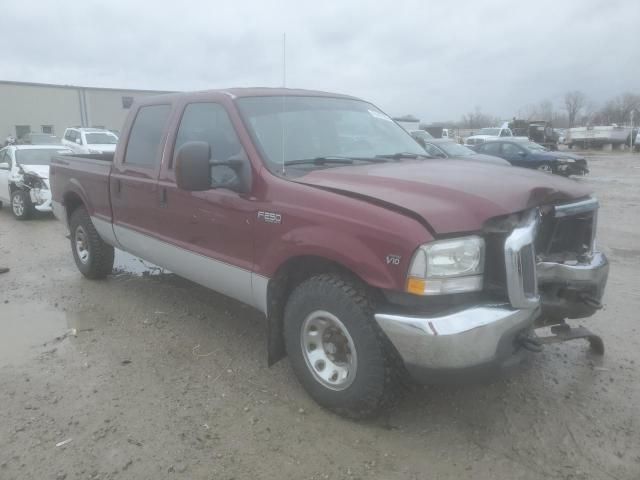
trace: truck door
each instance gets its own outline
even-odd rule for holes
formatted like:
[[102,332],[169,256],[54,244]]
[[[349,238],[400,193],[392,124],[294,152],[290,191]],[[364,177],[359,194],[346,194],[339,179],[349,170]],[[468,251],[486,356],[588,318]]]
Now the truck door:
[[[203,141],[210,144],[213,160],[220,161],[236,159],[250,163],[226,110],[221,104],[208,101],[185,104],[179,126],[167,143],[172,154],[164,164],[158,185],[159,225],[159,238],[168,246],[167,255],[176,265],[166,267],[172,271],[224,294],[253,305],[251,278],[254,239],[252,232],[255,217],[255,205],[249,194],[241,194],[229,189],[219,188],[198,192],[185,191],[177,188],[173,169],[177,150],[185,143],[191,141]],[[228,167],[212,166],[212,177],[229,175]]]
[[124,152],[115,159],[110,180],[110,192],[115,236],[124,249],[144,258],[147,258],[144,248],[145,238],[157,235],[157,213],[158,209],[157,196],[157,184],[167,127],[172,107],[168,104],[140,106],[130,128]]

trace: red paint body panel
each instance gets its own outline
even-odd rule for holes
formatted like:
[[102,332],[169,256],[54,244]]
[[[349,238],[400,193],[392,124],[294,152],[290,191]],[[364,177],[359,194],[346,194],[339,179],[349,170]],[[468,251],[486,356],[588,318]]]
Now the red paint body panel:
[[[53,200],[64,204],[65,192],[78,192],[92,214],[142,232],[179,247],[271,278],[288,259],[301,256],[317,256],[342,264],[372,286],[403,291],[409,262],[416,248],[435,237],[480,230],[486,220],[542,204],[585,197],[589,191],[572,181],[523,169],[452,160],[430,160],[338,167],[315,171],[294,179],[285,179],[267,171],[233,100],[242,96],[305,95],[340,96],[320,92],[274,89],[233,89],[226,91],[216,91],[143,98],[132,110],[125,124],[113,164],[74,158],[56,160],[51,168]],[[251,163],[251,191],[245,195],[221,189],[204,192],[188,192],[176,188],[171,162],[176,134],[185,105],[195,102],[215,102],[224,106]],[[126,142],[138,107],[170,102],[173,109],[167,126],[161,164],[153,171],[126,168],[123,164]],[[280,224],[258,221],[258,211],[278,213],[282,219]],[[387,262],[388,255],[399,255],[400,262],[397,266]]]
[[112,217],[111,210],[108,178],[112,167],[108,162],[75,157],[75,156],[57,157],[50,167],[51,184],[53,200],[64,204],[64,196],[71,193],[78,195],[82,200],[91,215],[110,221]]
[[379,199],[417,213],[432,226],[437,235],[443,235],[460,232],[479,231],[488,219],[549,203],[565,201],[587,196],[590,190],[576,182],[554,175],[545,174],[528,169],[505,166],[481,164],[473,161],[432,159],[428,160],[407,161],[396,164],[379,164],[355,167],[349,166],[314,171],[299,180],[303,183],[361,195],[373,199]]

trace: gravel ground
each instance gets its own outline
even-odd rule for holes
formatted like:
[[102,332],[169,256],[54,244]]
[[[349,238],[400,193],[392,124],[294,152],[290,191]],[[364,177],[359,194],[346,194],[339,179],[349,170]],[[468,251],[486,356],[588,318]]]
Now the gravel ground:
[[62,225],[48,217],[17,223],[5,206],[0,212],[0,264],[12,268],[0,281],[0,479],[257,479],[280,478],[311,479],[549,479],[640,479],[640,326],[637,319],[640,308],[640,155],[618,154],[590,155],[591,175],[578,180],[593,186],[601,201],[599,240],[612,265],[604,310],[582,323],[605,338],[606,356],[593,356],[583,341],[550,346],[506,377],[486,384],[419,387],[385,417],[362,423],[348,421],[322,410],[306,396],[285,360],[267,369],[264,323],[255,311],[174,276],[152,269],[125,255],[119,256],[119,273],[102,282],[86,281],[75,268]]

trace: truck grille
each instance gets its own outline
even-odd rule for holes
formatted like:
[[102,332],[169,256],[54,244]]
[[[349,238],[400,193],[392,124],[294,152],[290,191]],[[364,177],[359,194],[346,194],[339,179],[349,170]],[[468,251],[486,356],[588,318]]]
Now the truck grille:
[[596,199],[589,199],[584,201],[563,205],[559,205],[543,214],[537,209],[530,212],[523,225],[514,229],[505,239],[504,244],[506,286],[510,303],[515,308],[533,308],[538,305],[539,301],[536,265],[539,256],[546,261],[564,262],[578,260],[583,256],[591,253],[594,246],[598,203]]
[[506,238],[504,246],[507,290],[511,305],[515,308],[532,308],[538,305],[539,298],[537,288],[535,248],[534,243],[539,221],[539,212],[536,208],[530,212],[523,226],[518,227]]
[[[596,228],[597,210],[597,201],[593,200],[576,204],[557,206],[552,210],[541,215],[540,227],[535,243],[537,254],[548,261],[569,261],[578,260],[583,256],[592,254]],[[576,205],[580,205],[583,209],[579,211]],[[572,211],[569,207],[574,207]]]

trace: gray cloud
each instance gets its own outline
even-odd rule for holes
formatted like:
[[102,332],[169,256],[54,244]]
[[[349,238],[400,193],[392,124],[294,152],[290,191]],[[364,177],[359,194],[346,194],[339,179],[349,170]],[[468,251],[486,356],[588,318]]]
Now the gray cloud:
[[95,1],[60,0],[29,7],[14,3],[3,6],[3,35],[6,47],[0,67],[1,79],[116,87],[184,90],[258,85],[279,86],[282,80],[282,31],[287,33],[287,86],[343,92],[369,99],[391,114],[414,113],[424,120],[455,119],[479,105],[486,112],[509,118],[523,105],[549,99],[559,108],[564,91],[581,88],[595,101],[603,101],[625,90],[638,90],[640,75],[639,46],[640,2],[585,0],[571,3],[545,0],[535,2],[481,1],[434,2],[414,1],[339,1],[307,2],[284,0],[278,2],[250,0],[220,3],[203,0],[163,1]]

